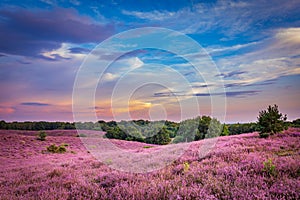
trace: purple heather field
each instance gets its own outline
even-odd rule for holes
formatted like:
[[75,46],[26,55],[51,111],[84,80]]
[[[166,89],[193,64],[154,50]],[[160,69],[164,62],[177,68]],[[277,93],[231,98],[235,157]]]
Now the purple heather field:
[[[47,135],[46,141],[36,140],[37,131],[22,131],[0,130],[0,199],[115,199],[258,199],[300,199],[300,129],[291,128],[284,132],[265,139],[260,139],[258,133],[251,133],[234,136],[219,137],[215,147],[206,156],[199,158],[199,148],[206,140],[192,142],[189,148],[181,157],[162,169],[146,173],[130,173],[111,169],[108,163],[103,163],[94,158],[90,152],[84,146],[81,139],[75,130],[64,130],[46,131]],[[115,145],[131,152],[155,151],[162,146],[125,141],[112,140]],[[46,147],[52,144],[66,144],[67,153],[50,153],[46,151]],[[93,134],[93,131],[80,131],[86,135]]]

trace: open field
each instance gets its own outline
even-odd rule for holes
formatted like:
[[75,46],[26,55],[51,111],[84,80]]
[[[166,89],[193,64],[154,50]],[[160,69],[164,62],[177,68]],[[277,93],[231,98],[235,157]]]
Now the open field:
[[[187,152],[179,159],[162,169],[157,171],[139,174],[133,173],[127,173],[111,169],[108,163],[104,164],[95,159],[87,150],[75,130],[64,130],[46,131],[47,135],[46,141],[40,141],[36,139],[37,131],[22,131],[0,130],[0,199],[300,199],[300,129],[289,129],[283,133],[264,139],[259,138],[257,133],[244,134],[235,136],[220,137],[212,152],[200,159],[198,150],[205,140],[193,142]],[[139,152],[154,151],[162,147],[143,143],[115,140],[111,140],[120,148],[126,149],[130,152]],[[46,152],[46,147],[52,144],[66,144],[67,153],[52,153]],[[93,134],[93,131],[82,131],[82,134]]]

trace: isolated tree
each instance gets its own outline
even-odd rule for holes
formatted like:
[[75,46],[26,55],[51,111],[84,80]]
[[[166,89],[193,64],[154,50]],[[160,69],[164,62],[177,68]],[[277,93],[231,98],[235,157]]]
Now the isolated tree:
[[276,104],[274,106],[270,106],[265,110],[259,112],[258,121],[258,128],[260,132],[260,137],[267,137],[276,133],[278,133],[284,130],[285,129],[285,125],[284,122],[286,121],[287,117],[287,116],[279,112],[278,107]]

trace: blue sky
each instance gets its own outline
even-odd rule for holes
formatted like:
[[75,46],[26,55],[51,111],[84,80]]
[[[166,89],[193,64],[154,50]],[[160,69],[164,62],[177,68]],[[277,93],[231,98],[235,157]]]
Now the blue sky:
[[[89,53],[93,50],[98,53],[96,61],[106,61],[111,59],[113,54],[122,55],[104,70],[102,65],[92,69],[103,71],[102,76],[89,77],[85,79],[86,85],[85,91],[89,90],[92,85],[96,85],[94,106],[82,106],[80,112],[83,120],[89,120],[89,114],[96,112],[97,118],[106,120],[115,119],[142,118],[179,120],[197,115],[212,115],[226,122],[242,122],[255,121],[259,110],[265,109],[269,104],[277,104],[283,113],[287,113],[289,121],[300,117],[299,89],[300,67],[300,1],[167,1],[83,1],[75,0],[53,1],[49,0],[35,1],[4,1],[0,3],[0,86],[1,91],[0,102],[0,118],[9,121],[17,120],[21,121],[32,120],[73,121],[72,95],[76,78],[85,59],[91,58]],[[184,54],[192,53],[187,51],[181,55],[162,49],[138,49],[121,54],[130,49],[127,45],[148,41],[155,46],[159,38],[153,34],[141,37],[137,35],[113,42],[113,47],[100,50],[98,45],[117,34],[134,29],[145,27],[164,28],[179,32],[196,41],[204,49],[197,53],[198,57],[205,54],[204,58],[210,65],[198,64],[202,67],[199,75],[188,60],[184,59]],[[182,40],[178,41],[173,38],[172,47],[180,49],[190,49]],[[208,67],[215,65],[216,72]],[[150,79],[153,83],[145,85]],[[195,110],[195,101],[199,107]],[[214,108],[217,113],[211,113]]]

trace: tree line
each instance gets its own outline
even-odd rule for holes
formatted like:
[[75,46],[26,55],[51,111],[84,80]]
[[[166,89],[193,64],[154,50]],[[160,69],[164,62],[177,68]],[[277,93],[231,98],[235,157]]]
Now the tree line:
[[[227,124],[223,124],[218,120],[209,116],[199,116],[192,119],[184,120],[180,122],[164,121],[156,121],[140,120],[122,121],[118,122],[114,121],[108,121],[108,122],[101,120],[97,122],[53,122],[41,121],[37,122],[33,121],[19,122],[5,122],[4,120],[0,121],[0,129],[27,130],[53,130],[60,129],[64,130],[69,129],[94,130],[102,131],[106,132],[105,137],[110,138],[132,141],[136,141],[154,144],[165,144],[195,141],[214,137],[232,135],[236,135],[244,133],[248,133],[258,131],[264,133],[280,131],[284,127],[300,127],[300,119],[297,119],[291,122],[284,120],[276,105],[273,107],[269,106],[268,110],[259,112],[258,122]],[[274,117],[279,120],[274,123]]]

